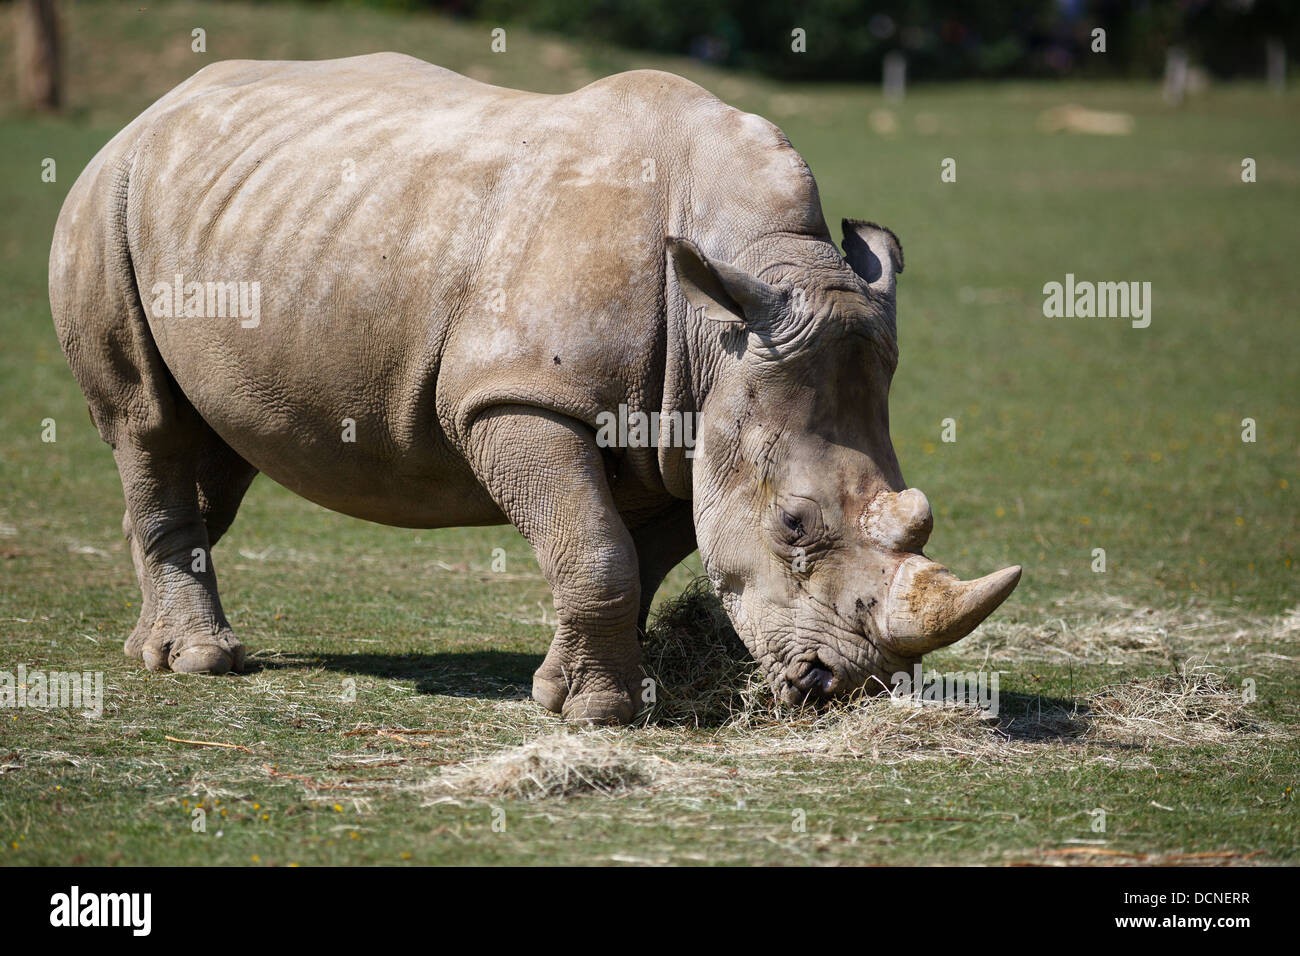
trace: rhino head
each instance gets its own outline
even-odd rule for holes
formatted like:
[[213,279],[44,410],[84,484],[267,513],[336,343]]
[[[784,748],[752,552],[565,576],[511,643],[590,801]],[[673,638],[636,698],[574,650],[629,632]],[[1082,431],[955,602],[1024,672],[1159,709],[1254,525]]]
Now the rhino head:
[[718,346],[701,411],[691,477],[697,539],[703,563],[739,635],[764,669],[779,699],[791,703],[888,688],[895,673],[909,670],[927,653],[967,636],[1016,587],[1022,570],[1015,566],[966,582],[922,554],[934,522],[926,495],[905,485],[889,434],[888,395],[898,356],[895,332],[896,278],[903,270],[903,252],[893,232],[870,223],[844,220],[844,257],[831,242],[808,239],[761,271],[766,280],[708,256],[686,239],[669,239],[669,255],[679,286],[704,333],[716,329]]

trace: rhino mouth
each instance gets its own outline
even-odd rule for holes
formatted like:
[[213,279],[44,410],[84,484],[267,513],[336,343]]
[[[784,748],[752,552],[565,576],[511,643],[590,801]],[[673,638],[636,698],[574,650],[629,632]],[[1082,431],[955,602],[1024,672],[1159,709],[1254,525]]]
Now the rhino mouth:
[[799,655],[782,669],[779,665],[772,677],[773,688],[778,699],[788,706],[822,705],[836,699],[850,698],[859,695],[869,696],[890,691],[884,677],[888,668],[879,664],[846,657],[825,646]]
[[833,697],[841,690],[843,681],[835,667],[824,660],[823,655],[820,651],[813,654],[809,659],[796,661],[788,666],[782,676],[784,686],[782,695],[789,703],[791,696],[797,697],[797,703],[822,701]]
[[866,698],[892,693],[898,673],[909,673],[920,657],[898,652],[886,641],[871,618],[861,614],[848,617],[834,613],[833,605],[818,621],[815,636],[801,627],[801,641],[786,652],[790,654],[770,669],[772,684],[778,698],[788,705],[822,704],[834,700]]
[[768,628],[759,627],[747,614],[738,590],[718,588],[718,593],[738,635],[765,672],[775,698],[789,707],[817,706],[856,695],[872,696],[890,690],[890,675],[910,669],[911,662],[903,656],[890,653],[868,619],[843,617],[833,612],[818,617],[815,626],[804,625],[796,627],[792,618],[777,620],[768,619]]

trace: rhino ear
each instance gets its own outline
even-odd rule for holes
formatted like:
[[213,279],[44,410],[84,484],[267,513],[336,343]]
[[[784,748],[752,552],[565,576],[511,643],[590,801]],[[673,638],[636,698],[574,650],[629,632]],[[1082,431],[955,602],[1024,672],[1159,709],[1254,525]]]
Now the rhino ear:
[[874,223],[844,218],[842,223],[845,258],[852,269],[870,288],[888,294],[894,294],[896,285],[896,276],[904,271],[904,263],[901,243],[892,231]]
[[706,257],[691,240],[669,236],[666,244],[669,263],[692,310],[709,320],[749,328],[780,305],[781,292],[775,287],[729,264]]

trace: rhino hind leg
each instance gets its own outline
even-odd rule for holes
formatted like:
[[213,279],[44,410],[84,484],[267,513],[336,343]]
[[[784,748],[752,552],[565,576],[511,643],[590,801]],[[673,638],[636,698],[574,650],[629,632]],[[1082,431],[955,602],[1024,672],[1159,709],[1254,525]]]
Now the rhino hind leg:
[[156,602],[151,577],[147,572],[143,554],[138,539],[134,533],[130,513],[128,509],[123,515],[122,528],[132,559],[138,585],[142,595],[138,620],[133,630],[125,642],[124,651],[127,656],[142,660],[144,643],[150,633],[156,614]]
[[638,634],[644,636],[653,599],[670,571],[697,548],[691,504],[681,501],[666,513],[662,513],[632,531],[632,537],[636,547],[639,571],[640,603],[638,618]]
[[142,660],[149,669],[216,674],[242,670],[245,652],[226,619],[219,598],[211,548],[229,526],[255,471],[225,446],[189,408],[176,423],[175,434],[166,428],[122,442],[114,450],[128,505],[123,524],[142,594],[141,618],[123,648],[128,656]]
[[[196,486],[199,510],[207,533],[209,547],[214,547],[232,524],[244,494],[258,472],[214,434],[208,434],[197,461]],[[123,516],[122,529],[130,551],[142,597],[139,619],[124,648],[127,655],[137,659],[143,659],[145,641],[150,635],[157,611],[152,576],[148,571],[139,539],[135,532],[128,509]]]
[[205,444],[198,459],[196,479],[199,507],[211,546],[215,546],[233,522],[245,494],[258,471],[213,433],[209,433],[211,440]]
[[220,606],[210,553],[210,529],[224,532],[252,475],[198,415],[170,375],[160,355],[142,304],[127,236],[127,212],[133,141],[126,137],[72,187],[57,224],[51,250],[49,289],[52,314],[61,346],[87,402],[95,427],[114,452],[127,504],[123,528],[129,542],[143,599],[141,619],[124,646],[128,655],[142,659],[152,669],[217,672],[240,669],[244,650],[234,636]]
[[533,696],[539,704],[571,721],[590,723],[629,723],[636,715],[643,673],[636,629],[640,590],[635,546],[615,507],[605,476],[603,460],[590,429],[566,417],[540,408],[504,406],[488,410],[476,419],[470,430],[470,461],[480,482],[532,546],[553,592],[559,624],[545,659],[534,675]]

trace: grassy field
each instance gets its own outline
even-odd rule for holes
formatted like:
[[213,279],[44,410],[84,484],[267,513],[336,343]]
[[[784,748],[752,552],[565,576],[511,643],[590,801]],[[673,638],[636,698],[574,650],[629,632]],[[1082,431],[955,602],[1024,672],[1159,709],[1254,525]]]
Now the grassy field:
[[[1300,601],[1296,586],[1297,513],[1296,216],[1300,209],[1300,95],[1220,86],[1171,111],[1153,86],[1040,84],[919,88],[889,108],[869,86],[788,86],[511,29],[506,55],[489,52],[489,25],[286,6],[67,3],[69,111],[55,120],[18,117],[3,86],[0,162],[0,667],[103,671],[107,704],[100,720],[65,711],[0,708],[0,863],[710,863],[1297,862],[1300,833],[1293,790],[1300,772]],[[965,575],[1022,562],[1021,589],[977,634],[927,662],[942,670],[1000,670],[1001,716],[871,705],[838,715],[572,733],[528,700],[528,685],[555,623],[549,592],[524,541],[509,528],[414,532],[374,526],[326,512],[259,478],[216,555],[227,613],[251,654],[252,674],[215,680],[148,673],[120,653],[140,598],[120,533],[121,485],[56,344],[45,291],[48,244],[60,203],[86,160],[142,107],[205,63],[228,57],[322,57],[397,49],[495,83],[560,92],[617,69],[651,65],[679,72],[780,124],[817,174],[828,218],[867,217],[895,228],[907,249],[899,318],[902,359],[891,402],[893,436],[908,482],[926,490],[937,512],[930,554]],[[1065,278],[1150,281],[1154,316],[1145,330],[1118,319],[1044,319],[1041,288]],[[611,772],[618,792],[532,799],[494,791],[524,744],[541,780],[561,769]],[[1130,136],[1042,133],[1039,114],[1066,103],[1132,114]],[[671,597],[700,570],[697,556],[675,571],[659,597]],[[9,33],[0,35],[0,81],[12,82]],[[190,52],[190,29],[207,30],[207,55]],[[1258,182],[1241,182],[1242,158],[1257,161]],[[943,419],[957,420],[957,442],[939,440]],[[940,182],[943,159],[956,159],[957,182]],[[495,547],[507,551],[506,573],[489,570]],[[196,747],[167,737],[222,742],[240,749]],[[57,182],[41,182],[44,158],[57,160]],[[57,442],[41,441],[45,418],[57,422]],[[1257,441],[1242,441],[1242,419],[1256,422]],[[1093,549],[1106,549],[1106,572],[1093,571]],[[1168,679],[1190,658],[1202,668]]]

